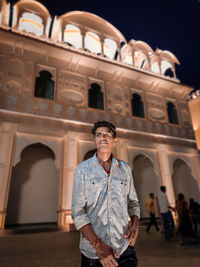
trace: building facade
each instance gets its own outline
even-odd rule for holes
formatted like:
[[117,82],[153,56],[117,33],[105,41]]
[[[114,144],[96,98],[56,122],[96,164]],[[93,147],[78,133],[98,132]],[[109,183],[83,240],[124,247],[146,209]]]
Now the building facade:
[[127,42],[124,36],[111,24],[98,16],[85,12],[74,11],[52,18],[47,8],[37,1],[29,0],[21,0],[12,6],[4,0],[0,0],[0,165],[0,226],[1,232],[7,225],[35,223],[57,222],[58,226],[68,231],[72,229],[73,223],[71,216],[71,201],[74,170],[79,163],[94,153],[95,146],[91,132],[92,125],[98,120],[108,120],[117,126],[118,142],[113,152],[117,158],[127,161],[133,169],[134,181],[140,202],[142,218],[147,216],[144,203],[150,192],[158,193],[161,184],[166,185],[169,200],[173,206],[178,193],[183,192],[188,200],[191,197],[200,202],[200,159],[193,133],[188,105],[189,93],[192,89],[188,86],[181,84],[175,74],[175,64],[179,64],[178,59],[169,51],[159,49],[155,51],[145,42],[132,40]]

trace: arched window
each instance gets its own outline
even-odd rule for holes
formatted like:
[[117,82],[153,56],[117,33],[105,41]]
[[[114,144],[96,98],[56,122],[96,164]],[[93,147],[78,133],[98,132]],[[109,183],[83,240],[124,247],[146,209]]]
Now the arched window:
[[144,64],[147,60],[147,58],[145,54],[143,52],[139,51],[135,51],[133,55],[134,59],[134,65],[139,68],[144,68]]
[[104,99],[102,91],[101,93],[101,88],[97,83],[93,83],[92,82],[91,87],[88,92],[88,96],[89,102],[88,100],[89,106],[90,107],[104,110]]
[[115,53],[116,55],[117,46],[116,42],[108,38],[107,37],[104,41],[104,56],[108,57],[110,59],[114,59]]
[[169,68],[165,71],[164,75],[167,76],[171,77],[172,79],[174,76],[174,74],[171,68]]
[[174,77],[174,74],[172,70],[172,66],[169,62],[162,60],[161,63],[161,73],[166,76],[173,77]]
[[40,36],[42,35],[44,30],[44,26],[42,22],[42,19],[38,16],[32,13],[24,12],[22,16],[19,21],[19,29],[20,31],[24,30],[30,33],[34,33],[36,36]]
[[79,28],[73,25],[69,24],[67,24],[64,31],[64,42],[77,48],[81,48],[82,46],[82,38],[81,33]]
[[173,103],[169,102],[167,104],[167,109],[169,122],[175,124],[179,124],[178,115],[177,116],[177,111]]
[[52,99],[53,101],[54,97],[54,81],[52,79],[52,74],[49,72],[45,70],[44,71],[40,71],[40,76],[36,78],[35,88],[35,92],[34,96],[37,97]]
[[160,73],[160,71],[159,64],[156,62],[152,64],[151,67],[151,71],[156,73]]
[[144,118],[144,106],[140,95],[135,93],[135,94],[132,95],[132,101],[131,99],[132,107],[132,114],[133,116],[142,117]]
[[92,52],[96,54],[101,54],[102,50],[101,52],[101,44],[100,39],[98,35],[92,32],[87,32],[85,36],[85,50]]

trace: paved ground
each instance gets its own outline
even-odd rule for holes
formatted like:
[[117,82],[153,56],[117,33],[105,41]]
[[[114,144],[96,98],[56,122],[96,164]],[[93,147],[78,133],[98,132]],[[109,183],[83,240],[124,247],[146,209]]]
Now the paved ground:
[[[0,266],[7,267],[80,267],[80,256],[78,247],[79,237],[79,232],[73,232],[67,233],[65,232],[45,232],[41,233],[15,234],[0,235]],[[163,236],[152,229],[152,234],[147,234],[144,227],[140,227],[140,234],[135,248],[138,259],[138,267],[200,267],[200,242],[194,243],[190,241],[182,247],[177,240],[171,241],[164,241]]]

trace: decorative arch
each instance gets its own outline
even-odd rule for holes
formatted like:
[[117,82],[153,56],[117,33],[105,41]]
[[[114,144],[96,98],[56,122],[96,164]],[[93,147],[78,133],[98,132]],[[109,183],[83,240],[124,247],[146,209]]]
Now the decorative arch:
[[57,223],[58,218],[57,213],[59,205],[59,192],[60,190],[59,171],[55,164],[55,154],[49,147],[39,143],[35,143],[25,147],[22,151],[20,161],[12,170],[7,209],[6,224],[10,225],[14,224],[35,223],[46,223],[50,222]]
[[68,12],[59,17],[55,17],[52,29],[52,36],[51,38],[55,41],[60,41],[59,37],[63,28],[64,28],[67,23],[69,23],[75,25],[81,29],[82,35],[85,35],[85,32],[90,31],[101,34],[105,37],[104,38],[108,37],[111,38],[116,41],[116,42],[119,47],[120,42],[122,41],[126,43],[126,39],[125,38],[120,31],[107,21],[100,17],[94,14],[88,12],[78,11],[71,11],[73,12]]
[[12,27],[16,30],[20,31],[25,30],[26,32],[34,34],[38,36],[44,36],[48,38],[51,21],[51,17],[48,10],[47,9],[44,5],[37,1],[29,0],[22,0],[24,1],[19,1],[14,5],[13,10],[13,14]]
[[61,157],[61,142],[57,141],[52,141],[49,137],[49,140],[47,137],[45,138],[35,136],[17,135],[16,134],[15,143],[15,149],[14,156],[13,160],[12,167],[14,167],[19,163],[21,158],[21,154],[25,147],[36,143],[40,143],[50,148],[53,152],[55,156],[55,164],[58,169],[60,169]]
[[134,166],[133,170],[133,174],[134,184],[137,192],[141,207],[141,217],[146,218],[144,217],[149,217],[149,215],[146,210],[145,207],[145,203],[150,193],[154,193],[156,197],[158,195],[160,182],[155,172],[154,164],[150,158],[143,153],[142,154],[138,154],[134,157],[133,162],[133,166]]
[[183,193],[186,197],[186,200],[189,201],[189,198],[193,198],[199,202],[200,200],[200,191],[197,180],[195,178],[192,174],[192,170],[191,168],[184,159],[179,158],[177,157],[173,162],[173,164],[172,169],[173,167],[172,177],[176,198],[179,193]]
[[169,68],[172,72],[172,77],[176,78],[175,68],[175,64],[181,65],[180,64],[180,63],[176,56],[174,54],[167,50],[162,50],[157,48],[155,51],[155,56],[156,54],[159,58],[159,60],[161,67],[161,73],[162,75],[166,75],[166,72]]
[[192,176],[195,177],[194,169],[191,167],[191,163],[190,161],[191,159],[182,155],[171,155],[171,153],[169,158],[170,166],[170,173],[173,174],[173,166],[175,161],[179,159],[183,161],[188,167],[189,168],[190,168]]

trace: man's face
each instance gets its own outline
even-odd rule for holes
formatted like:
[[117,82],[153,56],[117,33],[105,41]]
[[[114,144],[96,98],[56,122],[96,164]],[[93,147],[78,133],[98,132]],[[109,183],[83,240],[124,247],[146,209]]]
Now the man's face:
[[95,134],[95,141],[97,149],[97,151],[102,152],[107,152],[111,153],[112,151],[112,147],[116,144],[117,138],[114,138],[113,135],[112,131],[107,127],[98,127]]

